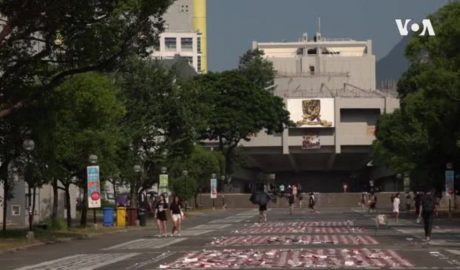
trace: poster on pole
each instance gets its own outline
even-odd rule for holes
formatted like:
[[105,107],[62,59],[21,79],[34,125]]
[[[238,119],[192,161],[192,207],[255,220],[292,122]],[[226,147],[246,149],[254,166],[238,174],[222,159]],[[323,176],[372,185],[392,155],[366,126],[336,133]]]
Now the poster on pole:
[[452,170],[446,170],[445,173],[445,189],[446,193],[451,194],[451,196],[454,192],[454,171]]
[[212,199],[216,199],[217,197],[217,180],[216,178],[212,178],[210,181],[210,198]]
[[100,180],[99,175],[99,166],[88,166],[87,169],[87,179],[88,201],[88,208],[100,208],[101,206]]
[[167,193],[169,192],[168,185],[168,174],[160,174],[159,179],[159,194]]

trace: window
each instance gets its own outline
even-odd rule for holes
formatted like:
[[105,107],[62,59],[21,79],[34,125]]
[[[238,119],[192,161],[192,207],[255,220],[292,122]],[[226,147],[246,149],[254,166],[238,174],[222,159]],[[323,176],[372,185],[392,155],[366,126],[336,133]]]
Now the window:
[[185,13],[189,12],[189,6],[187,5],[181,5],[181,12],[185,12]]
[[193,41],[192,38],[181,38],[181,44],[182,50],[192,50]]
[[198,53],[201,53],[201,37],[198,37],[197,40],[197,49]]
[[166,37],[165,40],[165,46],[166,50],[175,50],[176,48],[176,38],[174,37]]
[[198,56],[197,61],[197,71],[200,72],[201,72],[201,56]]

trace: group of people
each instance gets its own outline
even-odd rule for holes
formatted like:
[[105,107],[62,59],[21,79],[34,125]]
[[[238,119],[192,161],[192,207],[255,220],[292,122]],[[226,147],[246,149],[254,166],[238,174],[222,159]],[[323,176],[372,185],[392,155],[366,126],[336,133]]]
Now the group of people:
[[[420,192],[416,192],[414,197],[415,207],[415,211],[417,218],[417,222],[423,221],[424,225],[425,237],[428,242],[431,239],[433,216],[436,215],[437,209],[437,205],[439,204],[439,200],[432,191],[428,191],[424,193]],[[363,208],[367,205],[369,206],[369,212],[375,211],[377,199],[376,195],[372,192],[369,196],[367,193],[362,193],[360,202]],[[392,195],[391,198],[392,211],[395,223],[399,222],[400,207],[401,205],[400,193],[399,192]],[[406,192],[406,209],[409,213],[411,209],[412,196],[410,192]]]
[[[275,196],[271,196],[265,192],[255,192],[251,195],[250,200],[253,203],[259,205],[259,222],[267,222],[267,207],[268,203],[272,200],[276,200],[276,194],[281,198],[287,198],[289,206],[290,215],[292,215],[294,211],[294,207],[297,199],[299,208],[302,208],[302,203],[306,195],[301,189],[300,185],[288,185],[286,189],[282,183],[279,188],[279,189],[274,191]],[[308,206],[312,212],[316,212],[315,207],[317,199],[314,193],[310,191],[308,198]]]
[[[178,196],[173,196],[171,204],[169,205],[165,195],[162,194],[158,196],[154,206],[152,207],[153,209],[160,234],[159,235],[160,237],[175,236],[180,236],[181,232],[181,224],[185,217],[184,213],[182,209],[182,202]],[[171,234],[168,234],[167,223],[168,217],[167,219],[168,213],[169,213],[173,222],[173,226]]]

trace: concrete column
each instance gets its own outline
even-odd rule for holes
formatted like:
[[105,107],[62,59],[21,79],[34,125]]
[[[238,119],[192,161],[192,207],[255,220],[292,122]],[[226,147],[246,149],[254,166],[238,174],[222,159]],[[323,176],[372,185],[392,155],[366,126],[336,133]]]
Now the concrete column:
[[282,142],[283,154],[289,154],[289,129],[287,128],[283,130],[282,137]]
[[335,152],[336,154],[340,154],[341,152],[341,137],[339,125],[340,125],[340,98],[336,97],[334,97],[334,107],[335,113],[334,117],[335,125],[335,133],[334,137],[335,145]]

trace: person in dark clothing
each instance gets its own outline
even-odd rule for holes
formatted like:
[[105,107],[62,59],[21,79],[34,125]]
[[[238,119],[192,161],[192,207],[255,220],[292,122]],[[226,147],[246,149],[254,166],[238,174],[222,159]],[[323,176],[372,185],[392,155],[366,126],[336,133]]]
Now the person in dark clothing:
[[177,195],[174,197],[170,206],[171,215],[173,223],[172,235],[176,235],[180,236],[181,230],[181,224],[183,220],[184,216],[184,215],[181,204],[180,199]]
[[267,222],[267,213],[266,215],[267,210],[267,206],[269,201],[270,201],[270,196],[265,192],[261,192],[263,193],[258,194],[258,198],[257,202],[259,206],[259,223],[263,222]]
[[433,218],[433,213],[435,209],[435,201],[434,194],[433,194],[429,191],[422,196],[421,201],[421,209],[420,214],[423,219],[424,223],[424,228],[426,241],[430,241],[431,239],[432,228]]
[[167,220],[166,211],[168,208],[168,203],[167,203],[164,195],[160,195],[158,198],[158,203],[156,204],[155,211],[156,220],[160,231],[160,236],[167,236],[167,226],[166,222]]
[[294,214],[293,213],[294,205],[295,197],[291,190],[290,194],[289,192],[288,195],[288,199],[289,207],[290,215]]
[[375,193],[373,192],[372,192],[369,198],[369,212],[375,212],[376,210],[377,197]]

